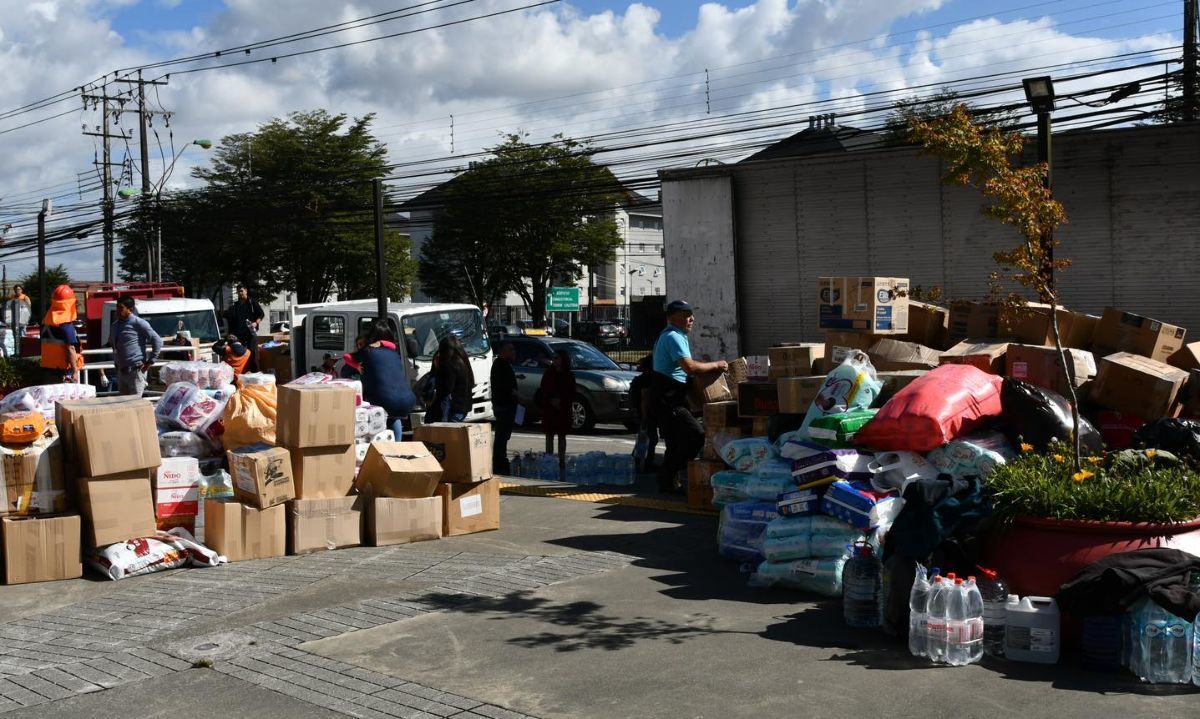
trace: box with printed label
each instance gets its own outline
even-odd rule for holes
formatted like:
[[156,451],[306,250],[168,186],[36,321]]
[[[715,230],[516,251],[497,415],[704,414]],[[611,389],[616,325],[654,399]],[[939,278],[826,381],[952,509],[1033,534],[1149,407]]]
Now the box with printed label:
[[471,484],[459,483],[443,483],[438,486],[438,495],[442,499],[443,509],[443,536],[454,536],[498,529],[500,525],[499,506],[499,480],[495,478]]
[[964,364],[971,365],[991,374],[1003,375],[1005,367],[1005,356],[1010,343],[1006,342],[984,339],[970,339],[959,343],[940,355],[940,364]]
[[161,460],[157,430],[153,407],[146,401],[122,405],[115,405],[81,415],[74,420],[74,435],[77,446],[79,470],[85,477],[96,477],[157,467]]
[[346,497],[354,487],[356,456],[356,444],[343,447],[296,449],[290,451],[293,480],[297,499],[321,499]]
[[64,462],[73,465],[78,465],[78,449],[75,433],[76,421],[84,415],[103,411],[124,405],[135,405],[140,404],[150,406],[147,400],[125,396],[108,397],[63,401],[55,403],[55,425],[61,439]]
[[337,498],[315,499],[294,499],[287,502],[287,550],[289,554],[300,554],[360,545],[362,541],[363,508],[365,504],[365,496],[346,496]]
[[943,307],[909,299],[909,327],[908,332],[897,338],[935,349],[944,349],[948,347],[949,310]]
[[940,351],[915,343],[883,338],[873,344],[866,352],[876,370],[881,371],[926,370],[939,366]]
[[423,442],[393,442],[373,441],[370,445],[357,477],[356,485],[360,491],[368,491],[375,497],[410,498],[422,498],[434,495],[443,476],[443,468],[429,448]]
[[233,483],[235,496],[239,499],[261,509],[281,504],[295,497],[295,491],[289,451],[285,448],[266,445],[261,443],[243,447],[227,452],[229,470]]
[[777,387],[779,412],[786,414],[806,414],[825,384],[826,376],[791,377],[776,380]]
[[281,504],[265,509],[260,509],[230,500],[206,500],[204,505],[205,527],[205,544],[231,562],[284,556],[286,547],[286,529],[285,506]]
[[1186,332],[1183,328],[1164,323],[1157,320],[1109,307],[1105,311],[1093,337],[1093,351],[1097,358],[1120,352],[1125,352],[1143,356],[1161,362],[1168,362],[1171,356],[1183,347]]
[[0,445],[0,469],[3,473],[3,481],[0,485],[1,498],[0,514],[20,516],[61,513],[68,509],[68,493],[61,456],[61,440],[51,432],[49,437],[44,437],[29,445]]
[[368,514],[364,540],[371,546],[385,546],[438,539],[443,536],[443,520],[442,497],[438,496],[422,498],[390,498],[365,496],[368,500]]
[[78,578],[82,576],[81,549],[81,523],[78,514],[47,517],[4,517],[0,522],[0,532],[2,536],[5,579],[5,584],[18,584]]
[[779,379],[787,377],[803,377],[812,375],[815,362],[825,356],[825,346],[821,343],[800,343],[772,347],[768,348],[769,364],[768,379]]
[[79,480],[81,514],[83,518],[83,539],[86,546],[99,548],[115,543],[142,537],[153,536],[157,530],[154,503],[148,469],[96,478],[83,478]]
[[744,418],[762,416],[770,416],[779,412],[779,403],[776,382],[752,382],[748,381],[740,384],[738,393],[739,415]]
[[1071,379],[1070,383],[1064,378],[1057,351],[1052,347],[1013,344],[1009,346],[1006,355],[1006,372],[1007,376],[1028,382],[1036,386],[1051,390],[1069,399],[1071,386],[1078,388],[1091,376],[1095,375],[1097,369],[1091,353],[1084,350],[1069,348],[1063,350],[1064,363]]
[[310,384],[305,385],[283,385],[278,387],[277,430],[277,444],[284,447],[299,449],[306,448],[344,446],[353,444],[355,440],[355,410],[358,395],[350,385],[332,384]]
[[423,442],[440,464],[443,470],[441,481],[469,483],[489,478],[492,474],[492,439],[489,425],[472,423],[432,423],[415,428],[413,434],[414,440]]
[[1170,415],[1180,391],[1188,377],[1188,373],[1164,363],[1131,353],[1116,353],[1103,358],[1100,362],[1097,376],[1090,395],[1093,402],[1107,408],[1128,413],[1147,420],[1153,420]]
[[203,497],[203,480],[197,459],[186,457],[168,457],[153,474],[153,488],[157,525],[160,530],[165,530],[175,527],[183,527],[193,534]]
[[819,277],[817,290],[818,310],[818,327],[824,329],[889,334],[901,334],[908,331],[908,278],[884,277]]

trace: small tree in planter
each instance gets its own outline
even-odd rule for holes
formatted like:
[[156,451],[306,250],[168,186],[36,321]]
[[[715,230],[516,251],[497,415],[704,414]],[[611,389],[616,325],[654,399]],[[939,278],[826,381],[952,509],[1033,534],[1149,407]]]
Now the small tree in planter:
[[942,178],[945,183],[978,188],[989,201],[983,208],[984,214],[1017,228],[1022,242],[1012,249],[996,252],[993,256],[1000,269],[991,273],[989,281],[993,294],[1003,297],[1004,312],[1020,313],[1026,305],[1026,298],[1014,292],[1003,295],[1003,283],[1008,280],[1036,293],[1040,301],[1049,305],[1050,320],[1059,366],[1069,390],[1072,413],[1074,450],[1071,454],[1075,472],[1081,471],[1080,442],[1080,416],[1077,396],[1063,356],[1063,349],[1057,317],[1058,306],[1054,272],[1070,265],[1070,260],[1053,258],[1054,231],[1068,219],[1065,210],[1045,185],[1048,169],[1045,163],[1014,167],[1014,158],[1019,157],[1025,138],[1019,133],[994,126],[988,127],[976,123],[967,105],[957,104],[946,114],[932,118],[911,116],[909,122],[910,138],[923,145],[923,153],[939,156],[949,165]]

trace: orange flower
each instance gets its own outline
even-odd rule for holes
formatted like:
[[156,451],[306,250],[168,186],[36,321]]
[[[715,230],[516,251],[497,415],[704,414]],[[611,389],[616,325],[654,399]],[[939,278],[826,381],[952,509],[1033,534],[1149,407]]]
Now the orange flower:
[[1054,461],[1055,461],[1059,463],[1064,463],[1065,461],[1065,457],[1061,454],[1054,454],[1053,456],[1052,454]]
[[1078,483],[1085,481],[1085,480],[1095,476],[1093,472],[1086,470],[1081,471],[1073,474],[1072,477],[1073,480]]
[[1157,449],[1145,449],[1145,456],[1152,459],[1157,456]]
[[1091,456],[1087,458],[1088,462],[1094,465],[1098,465],[1102,463],[1103,459],[1101,458],[1103,457]]
[[1034,447],[1028,443],[1023,442],[1019,445],[1022,452],[1028,452],[1033,451]]

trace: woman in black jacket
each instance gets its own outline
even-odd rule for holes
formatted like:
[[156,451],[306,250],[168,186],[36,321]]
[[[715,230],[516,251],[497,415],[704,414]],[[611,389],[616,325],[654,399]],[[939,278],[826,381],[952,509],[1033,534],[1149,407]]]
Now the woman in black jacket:
[[454,335],[448,335],[440,341],[435,376],[436,395],[431,412],[435,417],[428,417],[426,421],[463,422],[471,411],[474,382],[473,372],[467,355],[459,338]]

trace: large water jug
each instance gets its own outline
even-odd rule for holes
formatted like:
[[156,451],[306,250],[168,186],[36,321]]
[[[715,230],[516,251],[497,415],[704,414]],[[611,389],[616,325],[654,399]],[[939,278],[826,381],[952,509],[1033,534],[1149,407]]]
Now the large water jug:
[[881,594],[881,566],[870,545],[863,543],[854,545],[854,554],[845,564],[843,570],[843,600],[845,621],[850,627],[867,628],[876,628],[880,626],[882,617]]
[[1132,609],[1134,626],[1138,634],[1138,640],[1133,649],[1133,663],[1139,668],[1138,675],[1145,681],[1156,684],[1190,683],[1192,679],[1192,624],[1164,609],[1149,598],[1143,598]]
[[1060,652],[1060,614],[1055,600],[1050,597],[1026,596],[1014,605],[1010,600],[1006,617],[1005,656],[1011,660],[1047,664],[1057,663]]

